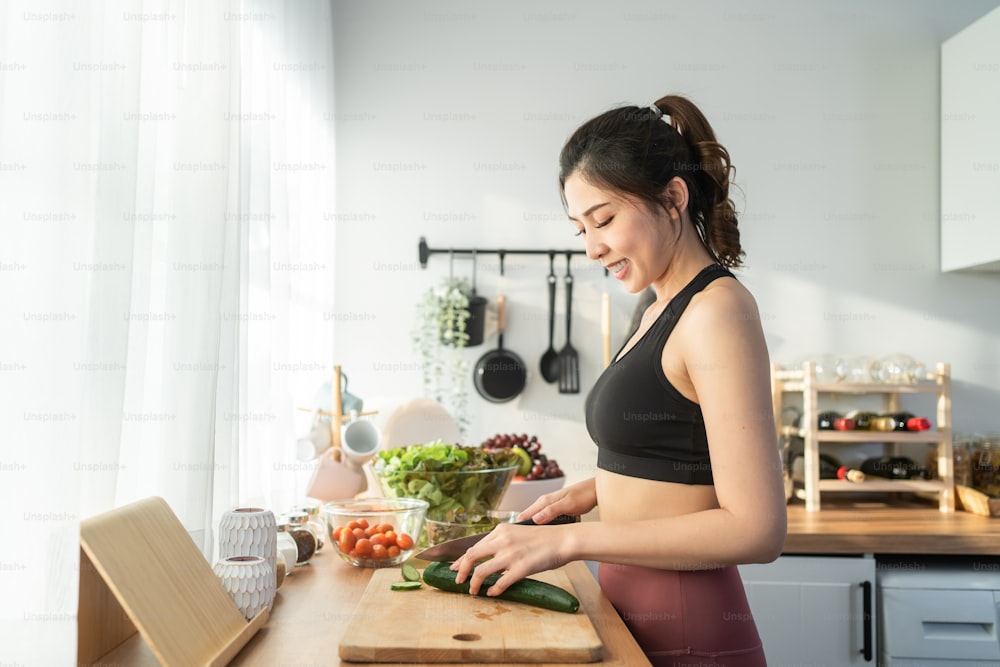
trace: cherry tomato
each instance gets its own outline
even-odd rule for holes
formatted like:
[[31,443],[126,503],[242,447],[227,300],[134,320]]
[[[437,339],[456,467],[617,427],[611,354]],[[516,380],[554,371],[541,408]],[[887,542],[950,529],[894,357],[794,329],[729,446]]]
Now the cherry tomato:
[[388,546],[396,544],[397,534],[392,530],[384,533],[384,537],[386,538],[386,545]]
[[386,547],[382,545],[372,545],[372,557],[378,560],[384,559],[388,557],[388,551]]
[[357,539],[354,534],[354,533],[348,530],[343,530],[338,545],[341,552],[345,553],[349,553],[354,549]]
[[402,533],[397,536],[396,540],[396,544],[400,549],[405,551],[413,548],[414,544],[412,537],[404,533]]
[[373,549],[373,543],[367,538],[361,538],[357,540],[354,550],[360,557],[365,557],[371,554]]
[[397,558],[400,554],[400,549],[397,545],[392,545],[387,548],[387,552],[388,558]]

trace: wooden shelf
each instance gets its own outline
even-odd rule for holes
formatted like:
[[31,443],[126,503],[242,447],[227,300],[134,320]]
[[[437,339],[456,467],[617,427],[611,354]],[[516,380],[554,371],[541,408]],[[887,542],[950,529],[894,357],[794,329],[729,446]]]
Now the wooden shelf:
[[[911,492],[937,494],[940,512],[954,512],[955,498],[952,442],[950,365],[943,363],[937,364],[936,371],[921,382],[904,384],[858,383],[832,383],[817,381],[815,363],[806,362],[801,369],[785,369],[773,364],[771,383],[775,417],[779,438],[792,436],[804,440],[805,488],[803,493],[807,511],[820,510],[820,492]],[[848,445],[870,443],[895,446],[903,444],[931,444],[937,446],[938,480],[914,480],[866,479],[862,484],[839,480],[819,479],[819,452],[821,445]],[[909,394],[935,395],[937,399],[936,429],[918,432],[898,431],[853,431],[819,430],[818,425],[820,397],[844,394],[882,396],[885,412],[900,412],[899,396]],[[802,395],[802,410],[799,427],[782,425],[781,418],[787,393]]]
[[854,444],[863,443],[936,443],[945,435],[942,430],[917,432],[888,432],[866,431],[824,431],[818,431],[816,438],[820,442]]
[[922,492],[937,493],[944,490],[944,483],[940,480],[903,480],[877,479],[869,477],[862,482],[856,483],[842,480],[822,479],[818,483],[820,491],[836,491],[860,493],[901,492],[911,492],[918,493]]

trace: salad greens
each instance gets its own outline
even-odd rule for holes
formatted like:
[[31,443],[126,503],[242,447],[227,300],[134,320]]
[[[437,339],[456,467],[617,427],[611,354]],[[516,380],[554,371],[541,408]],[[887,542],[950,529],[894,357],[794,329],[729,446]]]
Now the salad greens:
[[458,514],[475,514],[484,515],[498,505],[519,465],[517,456],[508,451],[489,451],[476,447],[466,447],[437,440],[423,445],[415,445],[379,451],[374,470],[386,496],[416,498],[428,501],[427,518],[438,521],[453,521]]

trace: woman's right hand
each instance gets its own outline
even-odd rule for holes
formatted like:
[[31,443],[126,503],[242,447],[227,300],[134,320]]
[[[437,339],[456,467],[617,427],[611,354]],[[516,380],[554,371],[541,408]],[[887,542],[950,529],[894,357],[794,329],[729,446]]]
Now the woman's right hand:
[[597,506],[596,481],[593,477],[572,485],[541,496],[527,508],[520,513],[518,520],[532,519],[536,524],[546,524],[556,517],[563,514],[577,516],[585,514]]

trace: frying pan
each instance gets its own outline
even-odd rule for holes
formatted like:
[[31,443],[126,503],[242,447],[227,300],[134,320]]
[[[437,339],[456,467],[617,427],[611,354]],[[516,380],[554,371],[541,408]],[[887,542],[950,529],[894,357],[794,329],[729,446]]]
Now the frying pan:
[[509,401],[519,395],[524,388],[526,380],[526,368],[520,357],[515,352],[503,349],[503,334],[505,326],[505,296],[497,296],[498,349],[486,353],[477,362],[474,371],[474,382],[478,393],[489,402],[500,403]]

